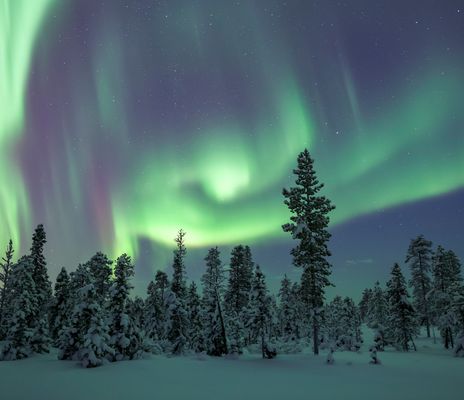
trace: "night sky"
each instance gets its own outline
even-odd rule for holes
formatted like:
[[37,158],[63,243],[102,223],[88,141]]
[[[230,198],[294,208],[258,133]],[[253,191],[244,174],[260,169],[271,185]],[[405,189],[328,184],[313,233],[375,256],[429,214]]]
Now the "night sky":
[[238,243],[251,244],[256,260],[266,272],[271,288],[276,286],[284,272],[297,279],[289,253],[292,243],[280,227],[289,216],[280,191],[291,184],[297,154],[308,146],[326,194],[337,207],[331,217],[334,292],[356,296],[363,287],[385,279],[394,261],[403,262],[410,239],[419,233],[464,257],[464,1],[378,1],[274,1],[34,0],[0,0],[0,237],[5,246],[10,235],[23,252],[29,248],[31,232],[37,223],[44,223],[48,236],[48,263],[52,279],[63,265],[72,270],[100,249],[114,256],[126,251],[137,260],[137,284],[141,291],[156,269],[169,269],[175,232],[182,227],[187,233],[189,278],[197,279],[204,269],[202,260],[208,246],[220,245],[223,261],[228,262],[230,247]]

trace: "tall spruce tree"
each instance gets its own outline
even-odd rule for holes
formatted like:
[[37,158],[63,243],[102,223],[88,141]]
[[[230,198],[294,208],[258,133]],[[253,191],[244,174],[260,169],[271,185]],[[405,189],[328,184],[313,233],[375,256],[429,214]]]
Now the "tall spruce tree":
[[370,301],[372,297],[372,290],[371,288],[367,288],[362,292],[362,297],[358,305],[360,313],[361,320],[364,322],[365,321],[368,314],[369,306]]
[[266,343],[266,336],[270,315],[268,291],[266,286],[265,277],[258,264],[255,269],[255,272],[252,283],[250,307],[251,311],[251,323],[252,331],[256,337],[260,339],[261,350],[263,358],[268,358],[268,347]]
[[[58,336],[55,342],[59,350],[58,355],[58,359],[63,360],[79,360],[79,350],[83,345],[83,338],[88,328],[84,323],[86,320],[82,318],[83,312],[83,303],[88,301],[82,298],[88,292],[80,290],[92,283],[91,275],[88,269],[88,263],[84,264],[79,264],[76,270],[70,273],[70,279],[68,287],[68,298],[70,314],[65,324],[58,332]],[[102,309],[96,311],[93,306],[91,311],[100,314]]]
[[134,268],[130,256],[123,254],[116,260],[115,272],[114,270],[115,278],[110,289],[110,299],[109,303],[110,321],[110,328],[109,332],[111,339],[111,344],[114,350],[114,360],[116,361],[139,358],[143,355],[144,351],[143,346],[143,333],[135,323],[133,316],[128,313],[129,299],[130,292],[133,287],[129,280],[134,276]]
[[387,323],[388,305],[386,295],[380,286],[379,280],[374,284],[366,318],[367,326],[374,330],[374,339],[378,350],[383,351],[386,342],[385,331]]
[[96,292],[98,298],[104,306],[108,298],[108,291],[111,285],[112,268],[111,266],[113,261],[109,259],[106,255],[101,252],[97,252],[88,262],[88,269],[92,277],[94,284]]
[[420,235],[416,238],[411,240],[408,250],[405,262],[409,264],[411,272],[411,276],[410,285],[413,290],[413,304],[416,310],[420,323],[426,327],[427,337],[430,337],[430,321],[431,317],[430,312],[430,302],[428,298],[428,294],[431,289],[431,281],[430,276],[432,248],[432,242],[425,239],[423,235]]
[[0,264],[0,341],[4,339],[6,332],[5,323],[6,325],[8,303],[10,300],[10,293],[11,293],[9,280],[10,280],[13,263],[12,261],[14,252],[12,240],[10,239],[6,249],[5,256],[2,257],[2,261]]
[[35,283],[35,287],[37,299],[37,308],[35,316],[34,333],[30,342],[34,352],[42,353],[48,351],[50,341],[48,327],[48,313],[52,298],[52,286],[48,274],[44,252],[44,246],[46,242],[46,235],[43,225],[39,224],[35,230],[32,239],[32,245],[30,250],[33,266],[33,278]]
[[186,248],[184,238],[186,233],[181,229],[175,239],[176,244],[176,248],[173,253],[173,277],[171,283],[170,293],[166,300],[169,319],[168,338],[172,345],[172,354],[179,355],[186,351],[188,343],[188,325],[186,305],[186,297],[187,291],[185,273],[185,264]]
[[328,278],[330,274],[330,265],[326,258],[331,255],[327,246],[330,235],[327,229],[329,222],[328,214],[335,208],[327,198],[319,194],[323,186],[318,180],[313,166],[314,162],[306,148],[298,157],[297,166],[293,171],[296,176],[295,186],[289,189],[283,189],[284,202],[291,212],[290,222],[282,226],[283,230],[290,233],[293,239],[298,241],[297,246],[291,250],[294,266],[303,268],[302,280],[301,282],[303,299],[311,315],[311,324],[314,355],[319,353],[319,335],[321,320],[320,315],[324,301],[325,288],[331,284]]
[[50,322],[49,320],[51,338],[55,341],[58,340],[59,332],[67,325],[72,311],[71,306],[69,289],[70,283],[70,278],[65,268],[63,267],[57,277],[54,289],[54,294],[50,310]]
[[395,263],[391,272],[391,277],[387,284],[388,312],[386,333],[389,340],[404,351],[408,351],[412,347],[416,351],[416,347],[413,340],[418,333],[418,325],[413,306],[409,303],[409,296],[405,279],[402,273],[399,265]]
[[217,247],[209,249],[207,256],[205,257],[206,267],[205,273],[202,276],[201,281],[203,286],[202,307],[202,315],[205,343],[207,354],[214,356],[220,356],[228,353],[228,349],[226,331],[222,303],[222,295],[224,288],[224,272],[220,257],[220,253]]
[[253,269],[254,264],[252,259],[251,250],[248,246],[238,245],[232,249],[229,267],[229,273],[228,282],[225,294],[226,316],[228,328],[231,340],[230,346],[232,352],[240,353],[243,346],[249,343],[249,335],[245,329],[247,324],[248,318],[247,311],[250,299],[250,292],[252,283]]
[[205,351],[205,342],[203,334],[203,328],[201,312],[201,301],[200,297],[198,293],[196,284],[192,281],[188,289],[187,296],[188,331],[189,346],[193,351],[197,352],[201,352]]
[[432,288],[430,295],[432,302],[432,312],[434,321],[438,328],[442,337],[445,348],[450,348],[454,347],[454,332],[456,328],[456,316],[453,309],[454,298],[458,294],[462,279],[460,272],[460,263],[454,252],[450,251],[446,251],[443,247],[439,245],[436,250],[432,259],[432,271],[433,279]]
[[11,275],[9,279],[10,288],[13,294],[9,300],[7,312],[8,318],[5,325],[6,331],[6,336],[5,340],[0,347],[0,360],[14,360],[28,357],[33,351],[32,344],[32,340],[36,326],[37,300],[35,284],[33,277],[34,270],[33,259],[29,256],[23,256],[12,266]]
[[156,341],[160,340],[164,338],[164,319],[162,315],[163,306],[163,302],[161,298],[154,282],[150,281],[147,288],[147,296],[145,302],[144,318],[145,324],[144,324],[147,335],[150,339]]

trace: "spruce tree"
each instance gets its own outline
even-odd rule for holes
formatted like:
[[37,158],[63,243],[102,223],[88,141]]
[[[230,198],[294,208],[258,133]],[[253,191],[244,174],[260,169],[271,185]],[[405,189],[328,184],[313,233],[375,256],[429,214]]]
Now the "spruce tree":
[[294,325],[296,321],[295,318],[295,303],[292,294],[291,286],[291,282],[285,274],[281,282],[281,286],[278,294],[280,299],[279,320],[280,330],[280,334],[284,342],[288,342],[294,338],[295,334],[295,329]]
[[159,293],[154,282],[150,281],[147,288],[147,296],[145,302],[145,307],[144,316],[145,324],[144,324],[147,335],[150,339],[156,341],[160,340],[164,338],[164,325],[163,310],[164,306],[163,299],[161,298]]
[[372,296],[372,290],[371,288],[367,288],[362,292],[362,297],[358,305],[360,313],[360,317],[363,322],[365,322],[368,314],[369,306],[370,301]]
[[37,300],[35,285],[33,276],[34,270],[33,259],[29,256],[23,256],[12,266],[11,275],[9,279],[10,288],[12,293],[7,306],[7,312],[8,318],[5,326],[6,330],[6,339],[0,348],[0,360],[14,360],[28,357],[34,350],[31,343],[36,325]]
[[418,325],[414,309],[408,300],[409,296],[407,289],[406,282],[399,265],[395,263],[391,272],[391,277],[387,284],[388,312],[386,332],[389,340],[404,351],[407,351],[412,347],[415,351],[416,349],[413,339],[418,333]]
[[416,239],[412,239],[407,253],[406,260],[410,267],[411,275],[410,285],[413,289],[413,304],[416,310],[420,323],[426,327],[427,337],[430,337],[430,307],[428,295],[431,289],[431,281],[430,277],[432,248],[432,242],[425,239],[423,235],[419,235]]
[[87,263],[88,269],[92,277],[97,295],[103,305],[107,301],[108,297],[108,291],[111,285],[112,268],[111,266],[113,262],[104,254],[101,252],[97,252]]
[[207,354],[214,356],[220,356],[228,353],[227,339],[222,304],[222,293],[224,289],[224,272],[220,257],[220,253],[217,247],[209,249],[207,256],[205,257],[206,269],[201,279],[203,287],[202,306],[202,315],[205,343]]
[[133,287],[129,280],[134,276],[134,268],[130,256],[123,254],[117,258],[114,272],[115,278],[110,289],[109,311],[110,315],[110,330],[111,344],[114,350],[114,360],[117,361],[138,358],[142,356],[144,351],[141,347],[143,342],[143,334],[134,322],[133,316],[128,314],[128,308],[130,291]]
[[374,286],[369,304],[368,312],[366,318],[367,326],[374,331],[374,339],[377,344],[377,349],[382,352],[386,343],[385,331],[387,322],[388,306],[386,295],[380,286],[380,283],[377,281]]
[[227,288],[225,294],[226,316],[228,328],[231,339],[231,351],[240,353],[243,346],[249,343],[249,333],[245,330],[248,318],[247,311],[250,299],[250,293],[252,282],[253,266],[253,262],[250,248],[248,246],[238,245],[232,249],[230,262],[228,282]]
[[0,263],[0,341],[3,340],[6,334],[6,330],[5,323],[6,325],[8,303],[10,300],[10,293],[11,293],[9,280],[10,280],[13,263],[12,261],[14,252],[12,241],[10,238],[4,257],[2,257],[2,263]]
[[50,341],[48,328],[48,314],[50,305],[52,298],[52,289],[51,282],[48,275],[44,253],[44,246],[46,242],[46,235],[43,225],[39,224],[35,230],[32,239],[32,245],[30,250],[33,266],[33,278],[35,283],[35,287],[37,299],[37,308],[35,316],[35,324],[33,336],[31,340],[31,346],[34,352],[42,353],[48,351]]
[[454,331],[456,328],[456,316],[453,309],[453,305],[454,297],[458,294],[462,279],[460,272],[460,263],[453,251],[446,251],[443,247],[439,245],[432,259],[432,269],[433,281],[430,296],[432,300],[432,312],[434,321],[438,328],[442,337],[445,348],[450,348],[454,347]]
[[54,289],[54,294],[50,310],[50,322],[49,320],[51,338],[55,341],[58,339],[59,332],[67,325],[72,310],[70,306],[70,295],[69,291],[70,279],[66,269],[63,267],[57,277]]
[[197,352],[201,352],[205,351],[205,345],[203,333],[203,327],[201,315],[201,300],[199,295],[197,289],[195,282],[191,282],[187,294],[187,302],[188,324],[188,332],[189,346],[193,351]]
[[252,330],[260,340],[261,350],[263,358],[269,358],[269,349],[266,343],[266,333],[270,316],[268,292],[265,281],[265,277],[258,265],[257,264],[252,283],[250,307],[251,309],[251,322]]
[[324,301],[325,288],[331,284],[328,278],[330,274],[330,265],[326,259],[330,254],[327,245],[330,236],[328,229],[329,219],[328,215],[334,208],[329,199],[319,194],[323,186],[318,180],[313,166],[314,162],[306,148],[298,157],[298,166],[293,171],[296,176],[296,186],[289,189],[283,189],[284,202],[291,212],[290,222],[282,226],[283,230],[290,233],[293,239],[298,241],[297,246],[291,250],[294,266],[303,268],[302,281],[302,297],[311,315],[311,324],[314,355],[319,353],[319,335],[321,320],[320,315]]
[[[91,275],[88,269],[88,264],[79,264],[75,271],[70,273],[68,305],[71,312],[64,325],[58,332],[58,336],[55,342],[59,350],[58,355],[58,359],[63,360],[79,360],[79,350],[83,345],[83,338],[88,329],[82,318],[83,306],[83,295],[88,292],[80,290],[92,283]],[[91,309],[93,313],[94,308]]]
[[182,354],[186,351],[188,342],[188,325],[186,305],[186,296],[187,292],[185,274],[185,263],[186,249],[184,240],[185,232],[181,229],[175,239],[176,247],[173,253],[173,277],[171,283],[170,293],[167,296],[166,300],[169,319],[168,333],[167,336],[172,346],[172,353],[176,355]]

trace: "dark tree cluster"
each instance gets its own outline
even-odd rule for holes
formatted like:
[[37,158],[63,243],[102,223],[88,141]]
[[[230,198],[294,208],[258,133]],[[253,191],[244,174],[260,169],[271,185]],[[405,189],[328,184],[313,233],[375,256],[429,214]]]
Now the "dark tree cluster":
[[[359,305],[362,320],[375,331],[375,339],[377,350],[383,350],[384,346],[388,344],[405,351],[416,349],[414,339],[419,333],[422,326],[427,336],[435,335],[435,327],[438,331],[446,349],[454,349],[455,355],[464,356],[464,287],[461,272],[461,264],[455,253],[451,250],[446,250],[440,245],[433,251],[432,242],[420,235],[410,242],[405,261],[409,267],[411,277],[408,284],[399,265],[395,264],[391,271],[391,277],[384,290],[377,281],[373,288],[364,289]],[[408,285],[412,290],[412,301],[408,290]]]
[[439,330],[446,348],[454,348],[455,355],[464,355],[464,292],[461,275],[461,265],[455,253],[440,246],[432,252],[432,244],[421,236],[411,241],[406,259],[411,271],[412,303],[409,299],[408,285],[399,265],[395,263],[385,289],[378,282],[371,288],[364,290],[359,306],[350,298],[337,296],[327,303],[325,299],[326,288],[332,285],[330,281],[328,214],[335,208],[321,192],[323,186],[317,179],[309,152],[305,150],[298,156],[295,186],[283,190],[284,202],[290,211],[289,222],[282,227],[297,243],[291,252],[294,266],[301,268],[300,281],[294,282],[284,275],[277,296],[270,293],[262,269],[255,263],[249,246],[237,245],[232,249],[227,269],[217,247],[210,248],[205,257],[201,285],[186,280],[186,232],[180,230],[175,240],[171,277],[160,269],[148,285],[145,299],[131,295],[134,264],[126,253],[113,260],[100,252],[70,273],[63,267],[58,275],[53,290],[47,271],[44,249],[46,236],[43,226],[38,225],[33,235],[30,252],[14,262],[13,244],[10,240],[0,266],[0,360],[13,360],[48,351],[51,346],[58,348],[58,359],[78,361],[83,367],[96,367],[106,363],[137,359],[150,354],[182,355],[192,353],[204,353],[211,356],[238,355],[246,351],[260,353],[263,358],[273,358],[279,353],[295,353],[310,345],[316,355],[321,347],[328,350],[327,363],[334,363],[334,351],[358,351],[362,343],[361,327],[362,322],[375,331],[375,342],[370,348],[372,363],[379,364],[377,353],[389,344],[405,351],[415,348],[414,339],[423,325],[429,337],[434,326]]

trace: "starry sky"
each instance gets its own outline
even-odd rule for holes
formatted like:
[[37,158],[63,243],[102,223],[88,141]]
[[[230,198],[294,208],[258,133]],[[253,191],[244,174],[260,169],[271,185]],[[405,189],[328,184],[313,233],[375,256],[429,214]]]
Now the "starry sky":
[[177,229],[187,231],[188,275],[196,280],[202,271],[207,246],[220,245],[224,263],[233,244],[250,244],[272,287],[276,287],[284,272],[297,279],[289,253],[292,243],[280,227],[288,217],[280,189],[291,184],[297,154],[308,146],[326,194],[337,207],[331,217],[333,278],[337,292],[356,296],[363,287],[385,279],[394,261],[403,262],[409,240],[420,233],[464,257],[464,40],[464,1],[415,0],[406,1],[226,0],[106,0],[0,0],[0,238],[6,244],[10,236],[23,252],[30,246],[30,234],[36,223],[44,223],[49,238],[47,254],[52,279],[63,265],[72,270],[100,249],[113,256],[127,251],[137,261],[137,283],[142,289],[155,270],[168,268]]

